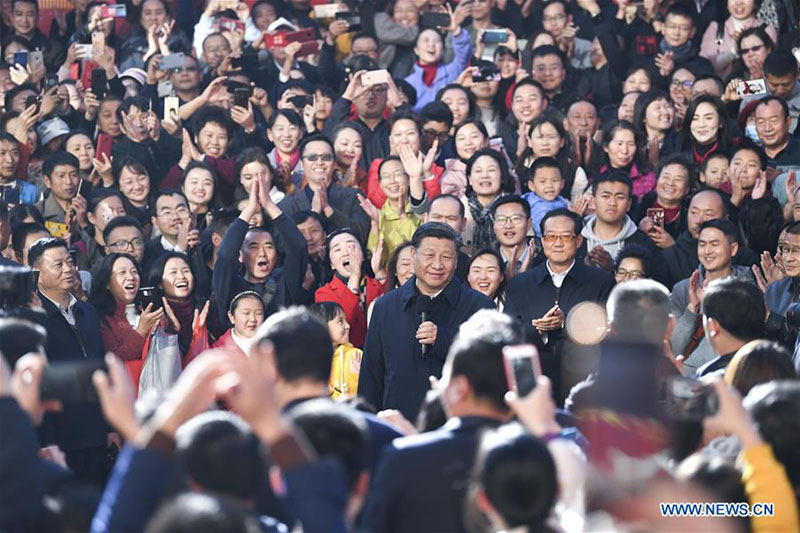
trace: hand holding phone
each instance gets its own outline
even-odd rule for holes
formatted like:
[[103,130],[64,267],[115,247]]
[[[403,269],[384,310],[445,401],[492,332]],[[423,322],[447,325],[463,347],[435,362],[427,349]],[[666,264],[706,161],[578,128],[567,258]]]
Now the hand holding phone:
[[152,304],[151,312],[161,308],[163,304],[160,291],[155,287],[141,287],[138,292],[139,302],[142,310],[145,310],[149,304]]
[[66,404],[83,403],[94,403],[98,401],[97,393],[92,381],[92,376],[97,369],[108,373],[108,369],[103,359],[87,359],[78,361],[54,363],[44,367],[40,384],[40,397],[42,401],[56,400]]
[[646,214],[647,212],[647,217],[653,221],[653,225],[663,229],[665,226],[665,212],[663,208],[648,208]]
[[666,382],[666,394],[663,403],[666,415],[670,418],[677,420],[692,421],[700,421],[716,414],[719,408],[719,399],[711,386],[697,379],[681,376],[671,377]]
[[525,345],[507,346],[503,348],[503,354],[504,364],[509,390],[515,392],[518,397],[526,397],[536,386],[536,380],[541,373],[541,369],[538,351],[534,345],[530,344]]
[[389,82],[389,74],[386,69],[377,70],[367,71],[361,76],[361,82],[364,87],[380,84],[387,83]]

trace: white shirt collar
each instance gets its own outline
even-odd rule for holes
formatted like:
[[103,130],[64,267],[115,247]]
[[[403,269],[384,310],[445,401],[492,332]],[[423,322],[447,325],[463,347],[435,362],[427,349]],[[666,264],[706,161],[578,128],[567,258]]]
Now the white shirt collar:
[[252,344],[252,339],[248,339],[237,335],[233,329],[231,329],[231,337],[234,342],[245,355],[249,356],[249,351]]
[[556,273],[550,268],[549,258],[546,262],[546,267],[552,279],[554,285],[558,288],[560,288],[564,280],[567,275],[575,265],[575,258],[572,262],[568,269],[560,273]]
[[182,248],[177,245],[174,245],[169,242],[166,238],[166,237],[162,235],[161,238],[161,244],[165,251],[169,251],[186,252]]
[[43,296],[56,306],[56,307],[69,324],[74,326],[76,322],[74,314],[74,308],[77,303],[76,297],[69,292],[69,302],[66,308],[59,303],[49,298],[44,291],[40,289],[40,294]]

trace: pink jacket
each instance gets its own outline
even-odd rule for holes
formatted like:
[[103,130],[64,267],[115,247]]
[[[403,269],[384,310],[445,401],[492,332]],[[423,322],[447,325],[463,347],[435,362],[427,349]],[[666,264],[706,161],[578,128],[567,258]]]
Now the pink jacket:
[[[717,42],[718,23],[715,21],[711,22],[703,36],[700,49],[700,55],[708,59],[714,67],[716,74],[724,80],[732,73],[738,52],[735,37],[736,31],[732,17],[728,17],[725,22],[723,35],[721,42]],[[742,31],[761,24],[753,14],[741,27]],[[777,32],[772,26],[766,25],[766,32],[772,38],[773,42],[777,42]]]

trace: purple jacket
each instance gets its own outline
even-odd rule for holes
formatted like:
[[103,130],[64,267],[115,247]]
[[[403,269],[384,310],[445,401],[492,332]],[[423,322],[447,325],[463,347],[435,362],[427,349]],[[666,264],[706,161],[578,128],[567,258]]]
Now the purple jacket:
[[465,68],[472,54],[472,48],[468,32],[462,28],[458,36],[454,36],[452,40],[455,57],[450,63],[438,67],[433,84],[428,87],[423,81],[423,69],[415,63],[413,72],[404,79],[413,86],[417,93],[417,102],[413,109],[414,113],[419,113],[424,106],[434,100],[438,91],[447,85],[455,81]]

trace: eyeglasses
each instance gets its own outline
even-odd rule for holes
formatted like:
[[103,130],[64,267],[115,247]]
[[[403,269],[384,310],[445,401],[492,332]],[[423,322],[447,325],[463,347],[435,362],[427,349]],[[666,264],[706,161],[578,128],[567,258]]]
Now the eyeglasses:
[[543,17],[543,22],[547,23],[554,22],[558,22],[562,21],[566,19],[566,15],[564,14],[560,14],[558,15],[547,17]]
[[677,30],[683,33],[687,33],[691,30],[691,26],[687,25],[667,24],[665,24],[665,28],[668,30],[673,31]]
[[381,174],[379,177],[380,180],[395,180],[408,179],[408,175],[406,172],[397,170],[396,172],[389,174]]
[[644,272],[636,270],[626,270],[620,268],[616,270],[616,277],[622,279],[640,279],[645,277]]
[[547,244],[554,244],[559,241],[567,245],[572,244],[576,237],[574,234],[544,234],[542,237],[542,241]]
[[126,240],[122,239],[114,242],[108,245],[110,249],[120,250],[133,249],[137,249],[142,247],[144,243],[141,238],[135,238],[131,240]]
[[307,154],[302,157],[310,162],[316,162],[318,159],[324,162],[330,162],[334,160],[334,155],[330,153],[323,154]]
[[779,252],[784,256],[792,255],[796,256],[800,256],[800,248],[793,247],[786,245],[780,245],[779,248]]
[[188,72],[196,72],[200,69],[196,66],[185,66],[183,67],[177,67],[172,69],[171,72],[174,74],[178,74],[185,71]]
[[534,68],[535,72],[540,73],[554,73],[558,72],[562,70],[562,65],[556,65],[546,66],[540,65],[535,67]]
[[447,137],[449,133],[446,131],[439,132],[435,130],[428,129],[424,129],[426,130],[423,130],[424,135],[430,138],[434,138],[443,139]]
[[388,87],[384,85],[375,85],[366,90],[365,93],[380,94],[386,93],[388,89]]
[[179,206],[173,210],[171,209],[164,209],[158,212],[158,217],[165,217],[169,218],[175,215],[182,216],[188,214],[189,210],[187,206]]
[[740,54],[743,55],[753,52],[753,53],[758,52],[763,48],[764,48],[764,45],[755,45],[755,46],[748,48],[741,48],[740,50]]
[[672,80],[670,84],[671,87],[673,87],[677,88],[682,86],[683,87],[688,89],[692,87],[694,82],[691,80]]
[[511,222],[512,226],[519,226],[523,224],[526,219],[526,217],[522,215],[518,215],[504,216],[496,216],[494,221],[495,225],[504,226],[509,222]]

